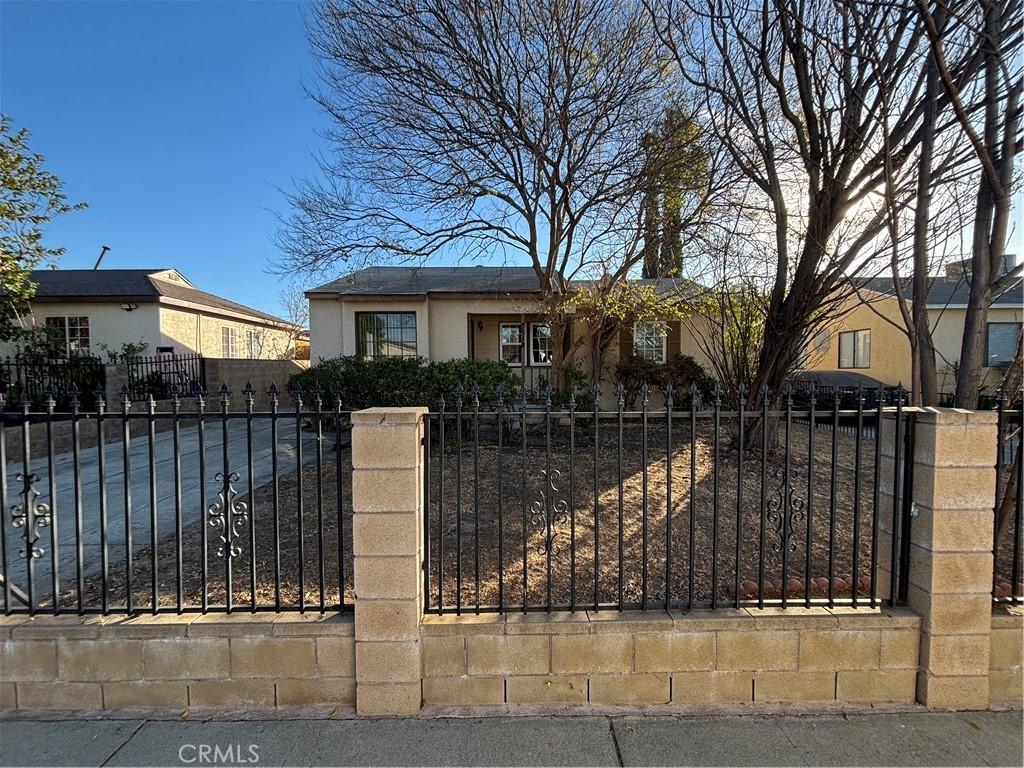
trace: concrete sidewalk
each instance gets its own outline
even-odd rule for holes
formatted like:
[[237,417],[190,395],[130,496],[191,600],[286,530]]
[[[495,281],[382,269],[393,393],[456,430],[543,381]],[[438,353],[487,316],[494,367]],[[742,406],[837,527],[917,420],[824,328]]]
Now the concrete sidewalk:
[[170,766],[193,765],[609,765],[767,765],[857,765],[958,766],[1023,764],[1021,712],[932,713],[920,711],[887,714],[767,715],[538,716],[377,720],[324,718],[321,714],[303,719],[259,719],[261,713],[246,713],[235,719],[186,720],[152,719],[58,719],[58,715],[7,715],[0,719],[0,765]]

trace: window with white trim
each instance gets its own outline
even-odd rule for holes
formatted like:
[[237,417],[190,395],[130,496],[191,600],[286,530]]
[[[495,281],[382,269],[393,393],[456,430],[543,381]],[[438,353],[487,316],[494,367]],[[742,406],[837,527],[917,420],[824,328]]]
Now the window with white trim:
[[655,323],[637,322],[634,327],[634,355],[639,358],[662,364],[666,362],[667,356],[667,334],[666,329],[663,325]]
[[870,368],[871,343],[871,333],[869,329],[839,333],[839,368]]
[[50,316],[45,318],[45,325],[51,346],[57,351],[67,355],[72,355],[78,353],[87,354],[90,350],[90,337],[89,318],[85,316]]
[[549,323],[530,323],[530,364],[534,366],[550,366],[552,359],[552,344],[551,329]]
[[255,329],[250,328],[246,330],[246,338],[247,354],[249,359],[258,359],[260,355],[259,332]]
[[499,329],[499,358],[511,366],[522,366],[524,362],[524,348],[523,325],[519,323],[501,323]]
[[221,336],[222,344],[222,358],[238,358],[237,331],[234,327],[222,326],[222,332]]

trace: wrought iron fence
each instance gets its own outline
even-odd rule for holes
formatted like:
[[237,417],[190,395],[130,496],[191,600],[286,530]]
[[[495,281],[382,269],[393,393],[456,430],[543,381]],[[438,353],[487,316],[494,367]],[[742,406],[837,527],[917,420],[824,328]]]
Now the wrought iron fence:
[[89,393],[80,397],[91,399],[94,392],[103,388],[105,380],[104,366],[100,359],[86,354],[77,354],[69,356],[50,354],[21,353],[0,359],[0,392],[9,406],[19,405],[24,401],[38,408],[51,396],[62,407],[69,405],[71,393],[76,390],[80,393]]
[[209,409],[203,393],[184,401],[172,395],[169,410],[158,412],[152,396],[145,407],[133,407],[128,396],[108,411],[101,395],[95,409],[85,411],[74,397],[67,412],[56,412],[52,399],[41,412],[24,403],[18,411],[0,412],[0,542],[3,613],[121,613],[346,610],[350,605],[351,566],[350,417],[337,398],[293,392],[288,403],[279,404],[279,391],[271,387],[269,410],[254,411],[254,390],[243,390],[244,410],[232,410],[229,390],[222,388]]
[[[528,392],[456,392],[428,415],[425,439],[425,611],[439,613],[765,606],[868,605],[906,600],[909,555],[910,495],[903,493],[911,465],[913,414],[903,410],[901,396],[888,408],[884,395],[873,397],[874,408],[866,408],[868,392],[859,390],[854,408],[845,408],[836,393],[810,388],[805,406],[795,406],[793,389],[787,388],[781,404],[773,405],[763,392],[755,409],[744,407],[745,392],[736,393],[737,410],[724,409],[720,390],[709,403],[701,403],[695,386],[679,410],[673,402],[685,400],[667,388],[664,408],[651,411],[646,389],[639,410],[626,410],[621,387],[611,410],[601,405],[601,391],[593,390],[586,409],[577,409],[575,400],[555,411],[549,395],[542,406],[531,405]],[[883,455],[883,441],[875,438],[883,422],[892,432],[894,458]],[[880,564],[889,575],[884,586],[876,582]],[[829,435],[808,425],[828,421]],[[824,410],[817,405],[821,394],[831,394]],[[497,404],[483,410],[481,399]]]
[[165,399],[176,393],[181,396],[191,396],[205,391],[206,387],[205,362],[204,357],[196,352],[182,355],[166,354],[146,357],[136,356],[127,359],[128,391],[133,400],[144,400],[151,395],[155,399]]
[[1022,518],[1022,488],[1024,484],[1024,470],[1021,453],[1022,423],[1024,423],[1024,404],[1019,393],[1009,400],[1004,393],[999,396],[996,405],[998,415],[997,426],[996,490],[994,516],[993,585],[993,598],[995,602],[1007,602],[1017,605],[1024,603],[1024,568],[1022,546],[1024,535],[1024,522]]

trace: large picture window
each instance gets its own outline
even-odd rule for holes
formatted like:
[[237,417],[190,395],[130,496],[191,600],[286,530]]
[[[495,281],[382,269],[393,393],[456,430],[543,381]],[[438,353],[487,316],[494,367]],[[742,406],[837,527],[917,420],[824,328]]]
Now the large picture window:
[[858,330],[839,334],[839,368],[870,368],[871,343],[871,330]]
[[519,323],[501,323],[499,330],[499,358],[511,366],[522,366],[524,362],[524,348],[523,325]]
[[1011,364],[1015,354],[1017,337],[1021,324],[1010,322],[991,322],[987,324],[986,349],[986,365],[993,367]]
[[550,325],[546,323],[530,323],[530,357],[531,365],[538,366],[550,366],[552,359],[552,342]]
[[49,341],[53,349],[65,355],[70,355],[78,353],[87,354],[90,350],[90,337],[89,318],[85,316],[51,316],[45,318],[45,326],[49,337]]
[[417,357],[417,332],[415,312],[356,312],[355,316],[356,336],[356,354],[365,359]]
[[666,356],[667,336],[665,328],[658,324],[652,323],[637,323],[634,328],[634,353],[636,357],[661,364],[666,363]]

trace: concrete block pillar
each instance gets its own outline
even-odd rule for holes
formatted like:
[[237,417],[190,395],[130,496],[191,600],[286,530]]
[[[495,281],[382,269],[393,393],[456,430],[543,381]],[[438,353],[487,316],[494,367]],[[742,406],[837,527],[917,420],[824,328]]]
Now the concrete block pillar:
[[918,701],[933,709],[986,709],[989,705],[989,661],[992,612],[993,542],[993,517],[997,431],[995,413],[948,409],[924,408],[916,416],[912,496],[918,515],[912,520],[908,599],[909,607],[923,618],[917,686]]
[[420,625],[423,605],[423,491],[422,442],[426,408],[371,408],[352,414],[352,446],[353,544],[355,611],[356,705],[358,715],[412,715],[418,712],[422,703]]

